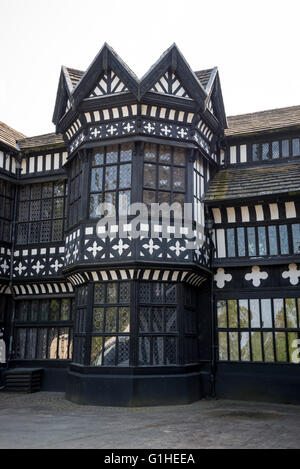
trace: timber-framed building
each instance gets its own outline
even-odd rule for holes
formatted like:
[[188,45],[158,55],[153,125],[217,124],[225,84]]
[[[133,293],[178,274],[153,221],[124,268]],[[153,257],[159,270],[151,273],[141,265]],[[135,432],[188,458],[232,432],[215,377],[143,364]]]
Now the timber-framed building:
[[[67,398],[77,403],[126,406],[188,403],[206,397],[244,398],[299,403],[300,258],[300,106],[229,117],[225,113],[218,69],[192,70],[174,43],[142,78],[138,78],[106,43],[85,72],[62,66],[53,118],[57,133],[29,138],[0,122],[0,328],[3,332],[1,370],[43,368],[42,389],[65,391]],[[125,225],[122,220],[130,205],[143,202],[148,207],[155,203],[190,204],[195,247],[191,248],[184,223],[178,230],[173,216],[165,227],[159,215],[152,227],[147,214],[139,216],[140,237],[133,236],[134,216],[130,214]],[[100,226],[99,204],[110,201],[116,208],[114,223]],[[108,236],[99,236],[105,227]]]

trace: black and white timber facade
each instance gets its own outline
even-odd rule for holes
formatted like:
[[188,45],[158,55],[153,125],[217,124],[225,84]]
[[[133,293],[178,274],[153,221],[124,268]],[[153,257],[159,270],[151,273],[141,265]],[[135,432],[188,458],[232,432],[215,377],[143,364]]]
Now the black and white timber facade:
[[[56,133],[29,138],[0,122],[0,370],[17,367],[44,368],[43,389],[65,391],[68,399],[80,403],[127,406],[188,403],[206,397],[246,398],[295,403],[299,402],[300,320],[300,106],[226,118],[218,68],[193,72],[175,44],[169,48],[142,78],[138,78],[106,43],[85,72],[62,66],[53,117]],[[191,205],[191,233],[183,222],[179,229],[172,215],[166,224],[159,214],[153,225],[148,214],[139,213],[140,237],[135,236],[135,219],[132,213],[123,221],[129,205],[143,203],[148,207],[155,203],[175,203]],[[117,208],[114,220],[103,226],[98,206],[108,201]]]

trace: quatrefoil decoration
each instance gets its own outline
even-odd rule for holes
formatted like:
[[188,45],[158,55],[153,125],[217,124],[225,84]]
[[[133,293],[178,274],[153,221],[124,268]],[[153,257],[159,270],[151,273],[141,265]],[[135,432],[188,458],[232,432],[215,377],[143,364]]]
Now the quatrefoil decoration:
[[245,275],[245,280],[250,281],[252,281],[254,287],[259,287],[261,283],[261,280],[264,280],[268,278],[268,273],[264,271],[260,271],[260,267],[258,266],[253,266],[252,268],[252,272]]
[[289,264],[288,267],[289,270],[285,271],[282,273],[282,277],[285,279],[289,278],[290,284],[293,285],[297,285],[299,282],[300,272],[297,268],[297,265],[293,263],[291,264]]
[[226,274],[224,269],[222,268],[218,268],[217,273],[214,277],[214,279],[218,288],[224,288],[225,284],[225,282],[230,282],[232,279],[232,275],[230,274]]

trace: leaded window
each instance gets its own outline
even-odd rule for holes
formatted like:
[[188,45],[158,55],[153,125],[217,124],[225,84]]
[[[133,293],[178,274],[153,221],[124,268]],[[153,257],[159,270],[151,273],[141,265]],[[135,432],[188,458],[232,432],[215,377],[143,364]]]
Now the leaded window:
[[235,257],[253,257],[287,255],[300,254],[300,223],[294,223],[296,224],[282,225],[254,226],[229,228],[225,230],[226,257],[232,258]]
[[66,191],[67,187],[65,181],[59,181],[55,182],[48,182],[40,184],[24,185],[20,187],[18,208],[17,215],[18,224],[17,231],[17,244],[40,243],[54,241],[61,241],[64,236],[66,201]]
[[225,361],[299,363],[298,347],[300,336],[300,298],[266,298],[264,299],[230,299],[217,301],[217,318],[219,361]]
[[81,199],[81,194],[82,190],[81,186],[82,176],[82,162],[78,156],[74,158],[71,164],[71,167],[69,183],[70,187],[69,200],[69,212],[68,225],[70,226],[74,224],[79,221],[80,217]]
[[7,242],[10,242],[11,230],[11,222],[13,218],[13,203],[15,190],[13,185],[10,183],[0,179],[0,240]]
[[300,156],[300,138],[293,138],[291,139],[284,139],[280,141],[277,140],[275,141],[263,143],[255,143],[250,146],[250,160],[254,161],[263,160],[263,161],[268,160],[282,158],[296,157]]
[[90,364],[94,366],[129,366],[130,356],[130,294],[131,286],[129,282],[108,282],[106,283],[95,283],[94,288],[93,327],[92,332],[91,357]]
[[153,203],[166,203],[170,204],[177,202],[183,205],[185,198],[186,183],[185,178],[185,150],[181,148],[173,147],[166,145],[149,144],[145,144],[144,153],[144,165],[143,188],[143,201],[149,206]]
[[90,189],[90,194],[89,217],[96,218],[102,215],[99,211],[98,207],[101,203],[106,202],[111,204],[115,207],[116,213],[123,215],[127,213],[131,198],[131,186],[132,182],[131,178],[132,166],[132,144],[123,144],[98,148],[93,150]]
[[141,282],[139,289],[138,333],[138,364],[141,366],[155,366],[172,365],[177,364],[179,359],[178,354],[179,329],[176,304],[177,302],[177,284],[163,283]]
[[22,300],[17,302],[14,353],[15,359],[24,360],[44,360],[48,359],[55,360],[70,359],[72,355],[72,332],[74,304],[71,298],[57,298],[53,299]]

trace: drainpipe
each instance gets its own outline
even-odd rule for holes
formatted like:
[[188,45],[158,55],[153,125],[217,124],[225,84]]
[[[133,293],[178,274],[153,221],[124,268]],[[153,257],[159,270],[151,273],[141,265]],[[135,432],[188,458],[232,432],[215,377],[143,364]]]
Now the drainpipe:
[[[216,352],[215,329],[215,322],[214,299],[214,277],[212,272],[211,276],[210,289],[210,299],[211,321],[211,351],[210,372],[211,394],[212,398],[216,399],[216,387],[215,383],[216,379],[215,380],[216,374]],[[208,234],[210,255],[210,266],[211,268],[213,257],[215,247],[213,241],[213,228],[214,220],[208,215],[206,223],[207,230]]]
[[[6,365],[6,369],[10,368],[9,367],[9,363],[12,359],[13,345],[13,339],[15,316],[16,310],[14,289],[13,288],[13,270],[14,252],[16,241],[16,230],[17,208],[17,203],[19,191],[19,185],[16,183],[16,187],[14,200],[13,213],[12,231],[11,242],[10,269],[10,276],[9,285],[12,297],[12,313],[11,317],[10,330],[8,352],[8,356]],[[17,183],[20,179],[21,169],[20,162],[16,160],[16,169]]]

